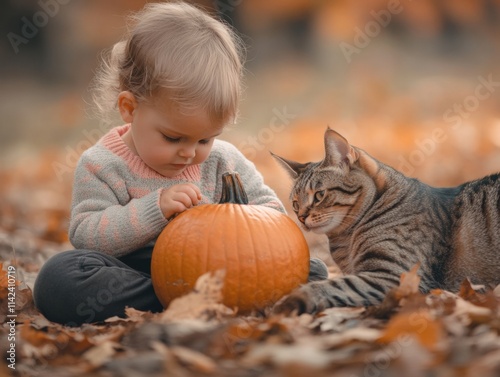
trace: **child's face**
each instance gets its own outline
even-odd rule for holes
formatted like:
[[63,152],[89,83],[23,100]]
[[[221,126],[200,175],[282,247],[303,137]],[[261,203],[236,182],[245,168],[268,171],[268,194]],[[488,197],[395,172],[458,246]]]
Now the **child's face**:
[[220,122],[214,122],[202,108],[190,111],[188,115],[182,113],[177,107],[166,101],[162,102],[157,101],[153,104],[141,103],[136,105],[129,120],[132,125],[128,137],[124,138],[127,143],[141,158],[149,167],[165,177],[173,177],[180,174],[190,165],[199,164],[206,160],[211,150],[215,137],[222,133],[224,124]]

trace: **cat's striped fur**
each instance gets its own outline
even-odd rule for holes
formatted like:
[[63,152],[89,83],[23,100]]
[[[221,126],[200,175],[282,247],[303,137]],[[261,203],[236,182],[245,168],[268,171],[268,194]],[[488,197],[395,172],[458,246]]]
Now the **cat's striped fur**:
[[474,284],[483,284],[489,287],[500,284],[500,175],[494,175],[453,188],[434,188],[411,178],[376,160],[361,149],[351,146],[341,135],[330,129],[325,132],[325,160],[315,163],[297,163],[275,156],[287,170],[294,180],[291,196],[293,207],[304,229],[328,235],[332,258],[344,273],[343,277],[306,284],[294,292],[276,307],[276,311],[316,312],[328,307],[341,306],[366,306],[380,303],[388,291],[398,285],[401,274],[420,262],[421,291],[426,292],[435,287],[455,291],[467,276]]

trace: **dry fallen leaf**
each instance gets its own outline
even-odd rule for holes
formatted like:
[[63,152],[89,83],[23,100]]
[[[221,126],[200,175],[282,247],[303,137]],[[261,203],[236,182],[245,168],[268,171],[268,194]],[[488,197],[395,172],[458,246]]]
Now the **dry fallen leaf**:
[[388,319],[398,310],[401,305],[405,303],[405,299],[412,299],[407,301],[415,300],[420,295],[419,291],[420,277],[417,273],[420,266],[420,264],[416,264],[407,272],[401,274],[399,286],[389,291],[384,298],[381,304],[367,308],[366,316],[382,319]]
[[486,323],[494,319],[494,314],[491,309],[475,305],[472,303],[464,300],[457,296],[455,312],[451,315],[465,325]]
[[420,262],[410,269],[410,271],[401,274],[400,280],[400,284],[395,291],[395,295],[397,299],[401,299],[415,294],[419,292],[419,288],[421,277],[417,274],[420,267]]
[[364,327],[354,327],[356,328],[346,329],[340,333],[326,335],[322,338],[322,342],[326,348],[331,348],[338,347],[355,342],[362,342],[371,343],[377,341],[381,336],[381,330],[377,329],[370,328]]
[[187,366],[191,370],[205,374],[213,374],[217,369],[217,365],[215,361],[211,358],[199,352],[183,347],[179,346],[175,346],[170,348],[171,352],[177,358],[178,362]]
[[72,329],[59,325],[55,324],[46,329],[40,330],[33,327],[27,322],[21,326],[20,334],[25,344],[28,343],[35,347],[42,347],[48,345],[55,346],[55,352],[58,354],[64,354],[79,355],[94,345],[89,338],[89,337],[77,329]]
[[154,313],[141,311],[130,307],[125,307],[125,313],[126,317],[114,316],[106,319],[105,322],[111,324],[116,324],[121,322],[124,323],[131,323],[140,324],[152,318]]
[[120,344],[112,341],[105,341],[94,347],[85,352],[82,356],[83,359],[88,361],[93,367],[98,367],[104,364],[110,360],[116,354],[117,350],[121,348]]
[[341,307],[337,308],[332,308],[326,309],[311,323],[310,328],[319,328],[319,330],[324,332],[331,331],[339,332],[343,330],[345,322],[351,319],[359,318],[365,313],[365,308],[362,307],[358,308]]
[[309,339],[309,342],[305,342],[298,344],[287,345],[279,344],[260,344],[253,347],[243,358],[242,363],[247,366],[254,366],[270,364],[276,366],[299,365],[303,365],[315,368],[322,368],[327,366],[331,361],[331,354],[320,347],[320,344]]
[[498,285],[497,285],[493,291],[494,294],[496,298],[498,298],[500,301],[500,284]]
[[222,304],[222,290],[224,282],[225,271],[219,270],[213,273],[209,272],[199,277],[196,283],[193,291],[183,296],[173,300],[165,311],[160,315],[160,319],[165,322],[177,320],[196,319],[203,319],[207,320],[221,317],[234,316],[234,311]]
[[443,326],[439,321],[432,317],[429,311],[425,309],[414,312],[406,312],[395,315],[389,322],[378,340],[381,343],[389,343],[397,341],[401,341],[402,337],[410,335],[414,337],[419,341],[421,345],[432,351],[437,349],[440,344],[439,343],[444,336]]
[[499,299],[495,295],[494,291],[485,291],[484,285],[473,285],[469,279],[465,279],[462,284],[459,291],[458,296],[467,301],[475,305],[490,308],[488,309],[494,310],[498,307]]

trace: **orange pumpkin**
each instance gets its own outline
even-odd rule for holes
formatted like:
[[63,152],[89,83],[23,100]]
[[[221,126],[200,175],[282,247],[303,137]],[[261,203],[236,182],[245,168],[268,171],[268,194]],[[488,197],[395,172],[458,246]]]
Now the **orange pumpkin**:
[[199,205],[180,214],[168,224],[157,239],[153,252],[151,266],[152,280],[155,292],[163,306],[167,307],[171,300],[187,293],[192,290],[198,277],[207,272],[222,269],[226,271],[223,292],[223,303],[228,307],[237,308],[239,312],[248,312],[254,309],[261,309],[275,302],[301,284],[306,282],[309,274],[309,252],[307,243],[300,229],[288,216],[268,207],[249,204],[238,175],[226,173],[223,177],[223,195],[220,203]]

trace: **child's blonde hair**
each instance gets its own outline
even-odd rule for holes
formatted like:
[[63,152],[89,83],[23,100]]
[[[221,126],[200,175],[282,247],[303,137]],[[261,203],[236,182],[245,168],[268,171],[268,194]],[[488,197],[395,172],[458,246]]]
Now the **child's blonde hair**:
[[105,116],[110,114],[111,110],[116,108],[117,96],[122,91],[130,91],[140,101],[152,100],[153,96],[166,94],[168,99],[179,105],[182,112],[197,107],[205,108],[211,118],[227,122],[236,118],[241,87],[242,65],[242,44],[236,34],[227,26],[194,6],[181,2],[151,3],[146,5],[143,10],[131,16],[132,26],[129,30],[128,37],[114,45],[107,59],[96,76],[94,101],[100,113]]

